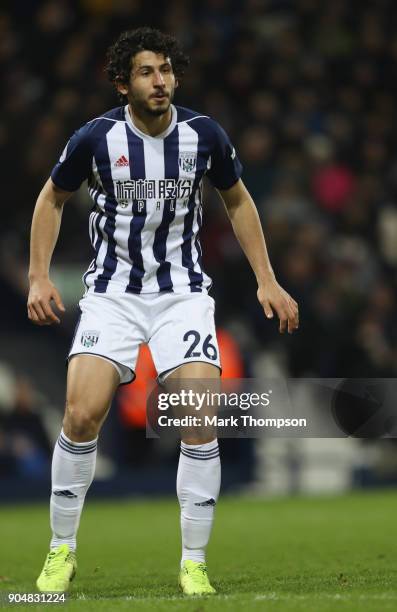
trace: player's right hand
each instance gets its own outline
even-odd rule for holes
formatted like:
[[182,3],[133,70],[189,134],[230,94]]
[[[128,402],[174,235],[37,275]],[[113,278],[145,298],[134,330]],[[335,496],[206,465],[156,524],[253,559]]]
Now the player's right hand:
[[65,308],[62,302],[59,292],[49,279],[32,280],[31,282],[27,305],[28,317],[34,324],[42,326],[44,325],[59,324],[60,320],[53,310],[52,301],[60,312],[65,312]]

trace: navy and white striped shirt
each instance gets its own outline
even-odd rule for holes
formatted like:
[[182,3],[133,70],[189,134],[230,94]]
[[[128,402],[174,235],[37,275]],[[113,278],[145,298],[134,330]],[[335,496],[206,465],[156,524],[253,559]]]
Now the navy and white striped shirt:
[[154,293],[162,291],[181,293],[206,291],[212,282],[202,269],[202,253],[199,237],[202,220],[202,180],[205,173],[217,189],[228,189],[240,178],[242,168],[228,137],[222,128],[213,120],[188,109],[171,105],[172,119],[167,131],[155,137],[143,133],[131,121],[127,105],[116,108],[89,122],[73,135],[52,172],[51,177],[56,186],[67,191],[76,191],[87,178],[90,195],[94,203],[89,220],[89,232],[95,256],[83,278],[87,291],[101,293],[108,292]]

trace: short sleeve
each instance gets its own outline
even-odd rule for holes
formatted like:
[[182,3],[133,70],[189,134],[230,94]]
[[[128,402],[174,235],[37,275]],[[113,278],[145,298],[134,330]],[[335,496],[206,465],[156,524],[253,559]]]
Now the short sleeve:
[[211,182],[217,189],[226,190],[232,187],[239,179],[242,173],[242,166],[238,158],[235,150],[228,136],[221,126],[215,122],[213,122],[215,133],[215,144],[211,156],[211,166],[207,173]]
[[53,169],[51,173],[51,178],[55,185],[66,191],[76,191],[80,186],[82,182],[90,176],[92,167],[92,158],[93,156],[86,131],[84,127],[75,132],[66,145],[58,162]]

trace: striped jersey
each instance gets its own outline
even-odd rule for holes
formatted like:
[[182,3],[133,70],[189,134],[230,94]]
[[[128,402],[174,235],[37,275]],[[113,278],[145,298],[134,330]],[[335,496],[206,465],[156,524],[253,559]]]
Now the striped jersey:
[[51,174],[54,184],[63,190],[75,192],[86,179],[93,204],[89,219],[89,233],[95,255],[83,278],[87,291],[101,293],[107,292],[154,293],[166,291],[175,293],[206,292],[212,282],[202,269],[202,252],[199,236],[203,216],[202,203],[202,180],[205,173],[215,187],[222,190],[230,188],[240,177],[242,168],[231,142],[222,128],[213,119],[185,108],[171,105],[172,119],[166,131],[154,137],[142,132],[133,124],[127,106],[118,107],[87,123],[71,137]]

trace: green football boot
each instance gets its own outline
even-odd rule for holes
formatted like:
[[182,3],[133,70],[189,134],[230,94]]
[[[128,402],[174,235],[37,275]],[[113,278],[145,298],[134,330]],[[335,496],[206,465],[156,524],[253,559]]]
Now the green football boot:
[[64,592],[68,591],[71,582],[76,574],[77,564],[75,552],[71,550],[67,544],[62,544],[49,552],[45,561],[43,569],[36,583],[37,587],[40,592]]
[[208,595],[216,593],[216,591],[211,585],[208,578],[206,564],[201,562],[197,562],[190,560],[185,560],[182,564],[179,576],[179,583],[182,590],[185,595]]

